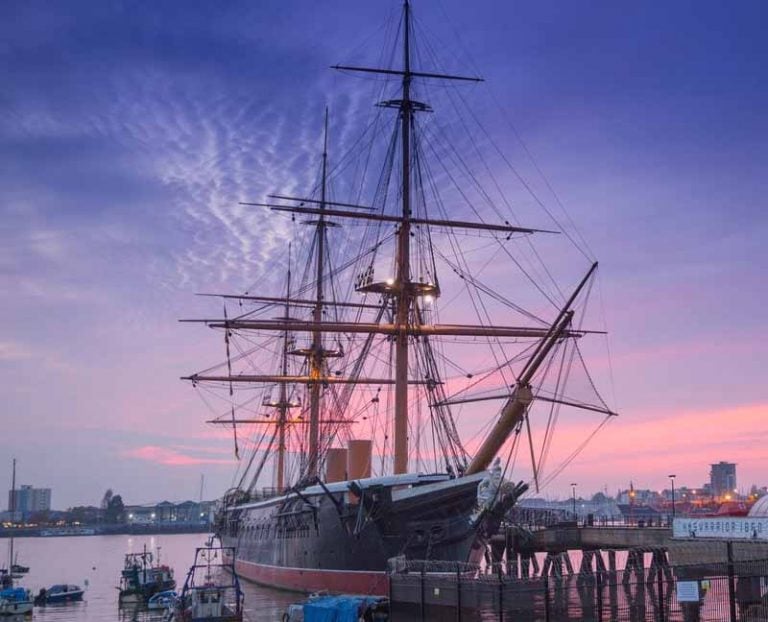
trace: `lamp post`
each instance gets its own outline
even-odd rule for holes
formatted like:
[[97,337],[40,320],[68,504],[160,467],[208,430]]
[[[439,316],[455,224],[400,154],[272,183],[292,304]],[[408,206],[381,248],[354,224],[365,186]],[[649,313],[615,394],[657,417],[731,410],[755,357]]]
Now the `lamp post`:
[[671,482],[672,504],[672,515],[673,521],[676,513],[675,504],[675,486],[674,488],[676,474],[671,474],[668,476]]
[[578,518],[576,512],[576,489],[577,483],[571,483],[572,491],[572,506],[573,510],[574,518],[578,523]]

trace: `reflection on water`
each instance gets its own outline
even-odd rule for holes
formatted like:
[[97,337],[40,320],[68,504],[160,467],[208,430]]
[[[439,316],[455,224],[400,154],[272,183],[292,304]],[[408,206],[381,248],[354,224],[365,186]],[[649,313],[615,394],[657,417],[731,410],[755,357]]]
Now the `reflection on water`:
[[[125,554],[142,550],[145,544],[149,550],[156,551],[159,546],[160,562],[174,568],[178,591],[182,587],[188,570],[194,559],[195,548],[204,545],[207,536],[203,534],[185,534],[181,535],[138,536],[117,535],[113,536],[50,537],[16,539],[15,547],[19,554],[19,563],[30,566],[30,573],[16,582],[19,586],[31,590],[34,596],[43,587],[48,588],[57,583],[77,584],[86,589],[83,602],[50,605],[35,608],[32,620],[50,622],[162,622],[163,611],[149,611],[133,607],[118,608],[118,587]],[[279,621],[287,604],[301,599],[301,595],[269,589],[242,581],[245,600],[244,618],[249,622],[263,622]],[[30,622],[30,616],[3,617],[3,622]],[[4,546],[0,539],[0,552]]]

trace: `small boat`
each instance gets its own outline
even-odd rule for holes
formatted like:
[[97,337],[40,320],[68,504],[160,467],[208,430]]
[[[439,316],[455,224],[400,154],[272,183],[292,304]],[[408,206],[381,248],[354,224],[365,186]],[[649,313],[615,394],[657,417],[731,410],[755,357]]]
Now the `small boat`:
[[147,603],[147,608],[150,610],[163,610],[173,606],[178,596],[176,592],[172,590],[167,590],[162,592],[157,593],[150,598]]
[[[14,552],[14,539],[12,535],[9,541],[9,561],[8,568],[0,570],[0,616],[13,616],[31,613],[33,609],[33,604],[29,590],[22,587],[14,586],[14,579],[19,578],[21,573],[14,572],[15,561]],[[15,517],[16,487],[16,458],[13,459],[10,509],[11,517]]]
[[57,584],[48,589],[42,587],[34,599],[34,605],[41,606],[49,604],[73,602],[82,600],[84,594],[84,590],[80,586],[71,584]]
[[141,553],[132,553],[126,554],[119,588],[119,605],[134,604],[147,604],[150,598],[158,593],[173,590],[176,586],[172,569],[166,565],[161,565],[159,561],[155,564],[153,552],[147,551],[146,545]]
[[373,596],[313,594],[305,601],[289,605],[282,617],[282,622],[318,622],[328,620],[361,620],[383,622],[389,620],[389,602],[387,598]]
[[44,529],[40,531],[39,535],[43,537],[54,537],[73,536],[96,535],[97,531],[93,528],[83,527],[56,527],[54,528]]
[[10,587],[0,590],[0,616],[13,616],[31,613],[33,609],[33,602],[29,591],[20,587]]
[[196,548],[195,559],[188,573],[181,594],[166,619],[173,622],[243,622],[243,603],[244,597],[234,565],[234,549],[230,547],[214,547],[210,541],[207,547]]

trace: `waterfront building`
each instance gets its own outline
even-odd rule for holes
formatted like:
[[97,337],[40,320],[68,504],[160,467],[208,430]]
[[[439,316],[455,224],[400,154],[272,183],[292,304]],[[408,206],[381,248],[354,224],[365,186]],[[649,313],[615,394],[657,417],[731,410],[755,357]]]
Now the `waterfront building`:
[[18,489],[8,491],[8,504],[9,512],[13,507],[14,513],[13,520],[25,520],[34,513],[50,511],[51,507],[51,488],[35,488],[30,485],[21,485]]
[[214,503],[210,501],[197,502],[192,500],[176,504],[168,501],[163,501],[155,504],[137,505],[129,505],[125,507],[125,517],[127,522],[137,524],[198,523],[211,522]]
[[628,505],[634,504],[639,505],[658,505],[662,499],[662,495],[658,491],[647,489],[636,489],[633,488],[619,491],[616,498],[616,502],[619,504]]
[[736,468],[736,464],[722,461],[711,465],[710,480],[710,486],[713,494],[716,498],[729,497],[737,491]]

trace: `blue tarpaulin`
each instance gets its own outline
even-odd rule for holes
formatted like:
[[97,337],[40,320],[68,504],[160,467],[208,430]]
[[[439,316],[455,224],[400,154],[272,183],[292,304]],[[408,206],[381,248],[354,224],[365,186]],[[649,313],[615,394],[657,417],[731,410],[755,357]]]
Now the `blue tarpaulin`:
[[358,622],[360,612],[370,605],[376,602],[380,599],[369,597],[340,595],[342,596],[327,596],[316,598],[304,604],[304,622]]
[[23,588],[7,588],[0,591],[0,599],[4,599],[12,601],[25,601],[27,598],[27,591]]

